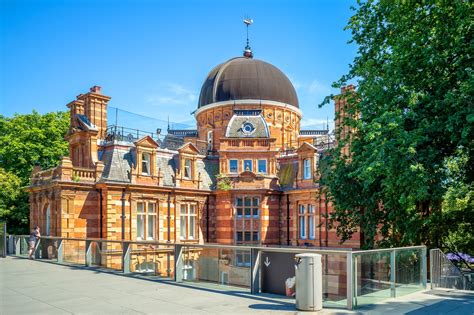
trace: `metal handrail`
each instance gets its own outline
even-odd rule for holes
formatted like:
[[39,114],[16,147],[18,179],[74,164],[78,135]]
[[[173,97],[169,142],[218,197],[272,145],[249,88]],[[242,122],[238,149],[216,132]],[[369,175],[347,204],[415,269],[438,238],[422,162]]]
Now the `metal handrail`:
[[364,250],[360,250],[352,251],[353,254],[369,253],[380,252],[387,252],[399,250],[418,249],[423,249],[427,247],[424,245],[416,245],[418,246],[399,247],[390,248],[376,249]]
[[[136,244],[141,245],[149,245],[166,246],[170,247],[175,245],[179,245],[185,247],[215,248],[242,250],[259,250],[265,252],[275,252],[298,253],[304,252],[328,254],[337,254],[356,253],[349,248],[325,249],[302,247],[257,246],[247,245],[208,244],[191,243],[183,242],[169,242],[145,241],[123,240],[111,240],[100,238],[68,238],[53,236],[42,236],[43,239],[61,240],[72,241],[86,241],[99,242]],[[27,235],[15,235],[18,237],[30,237]]]
[[[360,257],[364,254],[375,254],[385,252],[390,252],[390,281],[385,281],[385,285],[390,284],[391,297],[396,297],[397,252],[401,252],[413,250],[419,250],[421,259],[416,262],[420,268],[420,289],[426,288],[426,246],[397,247],[395,248],[364,250],[353,250],[349,248],[318,248],[275,246],[267,246],[220,244],[205,244],[182,242],[165,242],[153,240],[111,240],[100,238],[66,238],[54,236],[42,236],[41,239],[57,240],[57,257],[58,263],[63,263],[64,241],[73,241],[86,242],[82,255],[86,255],[80,264],[88,266],[94,266],[93,248],[92,243],[105,243],[120,244],[122,249],[103,251],[98,245],[99,255],[108,255],[121,256],[121,267],[124,274],[131,273],[131,262],[142,256],[152,255],[153,262],[157,259],[154,255],[167,254],[167,277],[174,277],[174,281],[179,282],[184,281],[185,260],[188,253],[199,253],[205,249],[245,251],[250,252],[251,261],[250,266],[250,293],[258,293],[261,287],[262,256],[265,252],[296,253],[315,253],[323,255],[345,257],[346,267],[345,273],[346,297],[347,309],[351,310],[358,305],[358,268],[360,268]],[[14,236],[16,254],[21,253],[21,239],[30,237],[28,235],[18,235]],[[150,248],[134,249],[133,245],[145,246]],[[369,278],[364,281],[370,281],[373,279]],[[171,262],[170,255],[174,257]],[[116,270],[117,267],[109,267]]]

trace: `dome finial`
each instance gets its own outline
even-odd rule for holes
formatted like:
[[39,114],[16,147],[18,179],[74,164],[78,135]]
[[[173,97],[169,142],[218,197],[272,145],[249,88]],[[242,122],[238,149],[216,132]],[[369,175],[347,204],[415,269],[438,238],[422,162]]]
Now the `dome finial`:
[[253,24],[253,20],[247,17],[248,18],[244,18],[243,21],[246,26],[247,33],[247,37],[246,46],[244,50],[243,56],[249,58],[253,58],[253,53],[249,44],[249,40],[248,31],[249,25]]

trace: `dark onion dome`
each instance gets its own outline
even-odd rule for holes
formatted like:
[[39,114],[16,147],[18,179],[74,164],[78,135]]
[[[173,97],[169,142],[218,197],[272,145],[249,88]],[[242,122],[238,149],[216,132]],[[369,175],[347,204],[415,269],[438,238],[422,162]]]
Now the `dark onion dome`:
[[276,67],[264,61],[243,57],[237,57],[229,60],[215,67],[208,75],[202,87],[199,99],[198,108],[217,102],[239,100],[260,100],[275,101],[299,107],[298,99],[294,87],[286,75]]

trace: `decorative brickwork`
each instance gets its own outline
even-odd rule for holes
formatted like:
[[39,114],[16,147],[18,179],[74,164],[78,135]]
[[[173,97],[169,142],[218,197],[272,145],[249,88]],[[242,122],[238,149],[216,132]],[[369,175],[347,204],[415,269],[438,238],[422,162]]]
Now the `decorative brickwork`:
[[[327,218],[333,209],[318,184],[318,162],[325,149],[315,142],[317,137],[326,137],[327,131],[307,131],[300,136],[301,111],[295,106],[269,100],[238,100],[202,105],[196,112],[197,130],[169,131],[170,137],[164,140],[146,136],[128,141],[125,137],[110,137],[106,136],[108,96],[102,95],[100,87],[94,86],[89,93],[79,95],[76,100],[67,105],[71,112],[71,125],[67,137],[70,147],[69,156],[63,158],[59,166],[49,170],[34,169],[30,188],[30,221],[32,226],[37,224],[51,235],[79,238],[100,238],[108,240],[154,240],[164,242],[285,245],[329,247],[359,247],[358,233],[351,240],[341,245],[334,229],[330,229]],[[131,271],[152,269],[159,275],[170,275],[174,256],[169,249],[150,247],[132,248]],[[106,258],[98,258],[97,263],[118,267],[117,243],[108,242],[94,245],[97,252],[107,253]],[[225,264],[240,257],[228,257],[224,254],[191,251],[187,254],[191,260],[216,258],[225,269]],[[242,274],[229,274],[235,284],[244,279],[249,268],[242,268]],[[74,258],[73,243],[65,246],[65,257]],[[343,101],[338,99],[335,106],[341,111]],[[83,245],[76,245],[77,249],[84,250]],[[336,288],[335,294],[345,288]]]

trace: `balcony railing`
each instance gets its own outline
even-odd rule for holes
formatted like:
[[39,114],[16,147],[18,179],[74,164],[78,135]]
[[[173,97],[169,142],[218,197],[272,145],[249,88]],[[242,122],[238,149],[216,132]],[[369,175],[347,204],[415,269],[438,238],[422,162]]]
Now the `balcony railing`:
[[161,132],[158,128],[156,132],[152,132],[135,129],[114,125],[111,125],[106,128],[106,141],[116,141],[133,142],[138,140],[146,136],[149,136],[156,141],[159,141]]
[[[153,241],[127,241],[86,238],[65,238],[44,236],[37,242],[34,253],[36,258],[63,264],[99,267],[125,274],[150,275],[173,280],[177,282],[207,283],[211,282],[248,288],[251,293],[268,292],[275,290],[268,278],[274,279],[286,273],[294,275],[294,255],[300,253],[314,253],[322,255],[323,269],[323,306],[352,309],[361,305],[374,303],[425,289],[427,280],[426,255],[426,246],[419,246],[374,250],[361,250],[294,247],[256,246],[208,244],[168,243]],[[9,236],[9,255],[26,256],[28,251],[28,236]],[[284,288],[286,283],[278,283],[277,288]]]
[[275,139],[221,139],[220,149],[222,150],[229,149],[237,149],[235,148],[243,149],[247,150],[251,148],[258,149],[271,149],[273,146]]
[[53,181],[63,181],[86,182],[96,182],[101,178],[104,166],[103,162],[97,162],[93,168],[89,168],[77,167],[73,166],[71,161],[68,157],[64,157],[61,161],[59,166],[49,169],[41,171],[42,170],[37,171],[33,173],[31,179],[32,185],[40,185],[47,184]]

